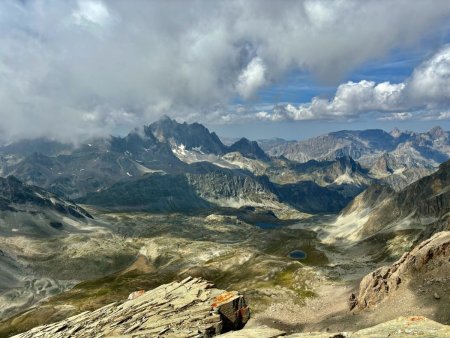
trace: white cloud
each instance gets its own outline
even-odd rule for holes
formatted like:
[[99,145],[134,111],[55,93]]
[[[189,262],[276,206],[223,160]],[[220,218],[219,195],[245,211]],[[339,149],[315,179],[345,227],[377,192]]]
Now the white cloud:
[[357,83],[351,81],[338,86],[334,97],[330,100],[318,97],[314,97],[310,103],[303,104],[296,107],[291,104],[275,106],[271,115],[257,115],[258,119],[281,120],[285,119],[292,120],[308,120],[338,118],[348,118],[355,117],[361,114],[374,111],[397,111],[403,107],[403,92],[406,84],[393,84],[386,82],[378,84],[372,81],[363,80]]
[[425,103],[431,108],[437,106],[450,103],[450,46],[446,46],[439,51],[428,60],[415,69],[411,77],[407,82],[409,98],[420,104]]
[[[385,56],[389,51],[418,45],[424,37],[438,36],[450,17],[450,1],[370,0],[365,1],[345,0],[331,2],[323,0],[285,1],[192,1],[187,8],[184,1],[101,0],[31,1],[0,0],[0,100],[1,138],[28,137],[44,135],[63,138],[71,138],[98,133],[107,134],[128,125],[148,123],[165,112],[179,119],[195,119],[201,121],[221,120],[215,112],[217,106],[225,106],[238,95],[244,102],[256,94],[261,87],[279,79],[293,70],[312,73],[315,78],[334,85],[349,71],[368,61]],[[379,108],[387,111],[394,108],[404,110],[405,104],[397,95],[401,88],[394,84],[374,84],[369,82],[340,85],[335,99],[316,98],[310,105],[285,107],[260,118],[278,120],[286,118],[305,119],[355,116],[362,111]],[[242,111],[230,113],[227,119],[248,119],[252,115]],[[438,88],[428,94],[427,100],[434,102],[436,96],[443,95]]]
[[274,121],[285,120],[312,120],[346,118],[354,118],[364,114],[373,113],[379,113],[383,114],[377,119],[382,121],[395,120],[406,120],[417,116],[424,119],[444,119],[449,115],[438,111],[443,108],[447,108],[450,103],[450,46],[445,46],[417,67],[409,78],[401,83],[393,83],[387,82],[379,83],[363,80],[357,83],[351,81],[344,84],[339,85],[333,98],[329,99],[315,97],[309,102],[296,107],[291,104],[275,106],[271,112],[257,113],[254,117],[261,120],[270,120]]
[[247,66],[238,77],[238,81],[236,87],[238,92],[243,98],[247,99],[252,97],[257,91],[260,88],[266,84],[265,73],[266,68],[261,58],[255,56],[250,62]]

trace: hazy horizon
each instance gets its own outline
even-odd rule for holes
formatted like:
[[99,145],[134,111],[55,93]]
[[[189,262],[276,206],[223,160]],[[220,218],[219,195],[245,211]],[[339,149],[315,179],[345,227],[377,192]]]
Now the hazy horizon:
[[[260,140],[281,139],[289,141],[300,141],[319,136],[324,134],[346,130],[359,131],[373,129],[382,130],[389,133],[396,128],[402,132],[409,132],[422,133],[427,132],[433,128],[439,127],[446,131],[450,131],[450,127],[448,123],[435,123],[431,122],[421,124],[420,128],[404,128],[406,124],[399,124],[392,123],[390,127],[382,126],[368,126],[367,129],[365,124],[334,124],[336,123],[323,124],[321,129],[311,129],[305,126],[306,129],[296,130],[297,126],[285,122],[283,127],[278,126],[279,134],[267,136],[266,127],[272,128],[274,125],[266,126],[260,122],[254,122],[262,125],[256,127],[252,130],[248,131],[248,125],[235,126],[231,130],[228,125],[223,128],[217,125],[209,126],[200,122],[196,122],[203,124],[209,131],[217,134],[223,143],[227,143],[231,140],[237,140],[241,138],[245,138],[258,141]],[[61,141],[78,145],[91,141],[98,137],[123,137],[135,130],[139,130],[141,127],[149,125],[159,120],[164,117],[142,124],[144,125],[135,126],[130,129],[119,130],[108,135],[101,135],[89,137],[82,137],[75,139],[67,140],[63,140],[53,137],[41,136],[52,140]],[[32,140],[39,137],[25,137],[18,139],[5,142],[7,144],[23,140]],[[184,122],[174,117],[164,114],[164,115],[180,123]],[[190,124],[195,122],[186,122]],[[290,128],[289,132],[286,128]]]

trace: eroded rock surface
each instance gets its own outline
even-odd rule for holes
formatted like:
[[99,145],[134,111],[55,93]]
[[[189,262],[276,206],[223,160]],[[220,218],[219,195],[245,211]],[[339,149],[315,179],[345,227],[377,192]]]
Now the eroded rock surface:
[[250,317],[249,309],[245,302],[244,297],[237,292],[229,292],[215,288],[212,284],[202,279],[188,277],[182,281],[162,285],[155,289],[145,292],[134,292],[127,301],[120,303],[113,303],[94,311],[88,311],[53,324],[37,327],[27,332],[14,336],[19,338],[42,337],[118,337],[211,337],[228,331],[242,328]]
[[429,239],[422,242],[409,252],[404,254],[397,262],[390,266],[384,266],[365,276],[361,281],[358,295],[351,294],[349,301],[350,311],[354,308],[361,309],[373,306],[377,304],[388,296],[392,294],[406,281],[419,274],[423,274],[427,272],[449,264],[450,252],[450,231],[444,231],[436,234]]

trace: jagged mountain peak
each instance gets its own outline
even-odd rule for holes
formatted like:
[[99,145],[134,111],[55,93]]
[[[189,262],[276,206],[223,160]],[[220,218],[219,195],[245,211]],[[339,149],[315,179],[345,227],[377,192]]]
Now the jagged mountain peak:
[[251,141],[244,137],[243,137],[229,147],[229,151],[232,152],[236,151],[241,153],[244,156],[250,158],[266,161],[270,160],[269,156],[262,150],[256,141]]
[[142,129],[136,128],[124,137],[111,137],[110,141],[110,145],[112,150],[122,152],[126,151],[135,152],[140,152],[149,147],[159,143],[157,139],[151,132],[147,126]]
[[[429,131],[424,133],[408,131],[401,131],[397,128],[388,133],[380,129],[361,130],[357,131],[347,130],[338,131],[301,141],[273,143],[264,148],[268,155],[278,157],[283,156],[288,159],[300,162],[306,162],[312,159],[319,160],[332,160],[342,156],[347,155],[358,161],[361,165],[377,175],[400,175],[404,170],[413,169],[417,172],[408,172],[408,176],[399,177],[402,182],[405,177],[409,177],[413,180],[406,179],[405,184],[421,177],[434,167],[450,158],[450,135],[440,127],[436,127]],[[392,155],[388,159],[384,154]],[[421,169],[420,173],[415,169]]]
[[427,133],[434,139],[436,139],[444,136],[445,135],[445,131],[440,126],[436,126],[432,128]]
[[148,127],[156,138],[161,142],[167,142],[174,146],[184,146],[187,150],[198,149],[204,153],[222,154],[226,153],[226,147],[215,133],[209,131],[206,127],[199,123],[180,123],[166,116],[159,120],[149,125]]
[[223,144],[215,132],[211,132],[207,127],[199,123],[189,123],[185,122],[181,123],[164,115],[161,119],[149,125],[148,128],[160,142],[169,143],[173,148],[177,148],[181,147],[186,150],[195,150],[207,154],[222,155],[231,152],[239,152],[245,157],[267,161],[271,158],[262,150],[256,141],[251,141],[244,137],[235,142],[229,147]]

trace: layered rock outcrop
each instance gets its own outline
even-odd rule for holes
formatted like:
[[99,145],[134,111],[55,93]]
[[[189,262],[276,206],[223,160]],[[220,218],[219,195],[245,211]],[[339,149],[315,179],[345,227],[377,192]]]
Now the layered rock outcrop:
[[139,291],[132,293],[127,301],[120,303],[113,303],[94,311],[87,311],[56,323],[38,327],[16,336],[17,338],[46,337],[60,338],[65,337],[188,337],[211,337],[228,331],[242,328],[251,316],[243,296],[236,292],[229,292],[215,288],[211,283],[201,279],[189,277],[182,281],[163,285],[150,291],[145,292]]

